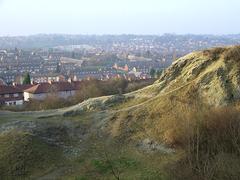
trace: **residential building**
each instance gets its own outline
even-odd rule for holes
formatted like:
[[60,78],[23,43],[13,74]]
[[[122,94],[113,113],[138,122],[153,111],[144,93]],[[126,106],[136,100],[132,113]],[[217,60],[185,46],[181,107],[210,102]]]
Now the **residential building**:
[[24,101],[23,93],[21,89],[17,88],[18,87],[4,85],[0,85],[0,105],[9,105],[7,106],[16,105],[22,105]]
[[72,96],[75,95],[76,91],[76,89],[73,83],[69,82],[50,82],[48,83],[43,83],[37,84],[32,87],[28,89],[24,90],[24,101],[28,101],[32,99],[37,100],[43,100],[51,96],[55,96],[59,98],[62,98],[67,99],[67,98]]

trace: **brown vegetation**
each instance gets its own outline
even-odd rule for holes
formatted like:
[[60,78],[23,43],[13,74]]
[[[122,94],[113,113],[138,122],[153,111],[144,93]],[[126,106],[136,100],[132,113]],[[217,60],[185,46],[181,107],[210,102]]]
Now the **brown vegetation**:
[[203,51],[203,53],[205,56],[209,56],[211,59],[215,60],[219,58],[220,58],[221,55],[223,55],[224,59],[228,61],[228,60],[239,61],[240,59],[240,46],[232,46],[234,47],[225,48],[219,47],[206,50]]
[[240,175],[240,113],[238,109],[234,107],[225,107],[221,108],[207,109],[208,108],[194,109],[189,113],[185,114],[185,127],[179,126],[176,133],[174,135],[174,140],[170,137],[172,145],[176,144],[180,148],[184,149],[185,153],[184,158],[179,161],[175,167],[174,171],[177,179],[238,179]]
[[224,56],[225,60],[231,60],[239,62],[240,60],[240,46],[235,46],[233,47],[225,50],[227,51],[224,52]]
[[219,58],[220,58],[221,54],[226,50],[226,48],[218,47],[210,49],[208,49],[203,51],[203,55],[210,57],[210,59],[215,60]]

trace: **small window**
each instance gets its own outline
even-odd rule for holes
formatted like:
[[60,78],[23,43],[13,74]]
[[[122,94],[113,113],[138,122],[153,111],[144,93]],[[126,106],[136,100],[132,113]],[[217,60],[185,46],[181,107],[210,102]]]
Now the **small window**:
[[20,95],[17,93],[16,93],[12,96],[17,97]]
[[7,98],[9,97],[9,94],[4,94],[4,97]]

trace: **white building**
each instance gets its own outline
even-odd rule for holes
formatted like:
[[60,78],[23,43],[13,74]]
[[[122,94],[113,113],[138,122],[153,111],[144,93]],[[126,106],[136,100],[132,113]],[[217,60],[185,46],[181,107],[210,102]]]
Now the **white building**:
[[24,90],[24,101],[28,101],[32,99],[35,100],[43,100],[51,96],[55,96],[59,98],[62,98],[67,99],[67,98],[72,96],[75,95],[76,91],[76,90],[73,84],[69,82],[50,82],[48,83],[43,83],[37,84],[34,86],[28,89]]

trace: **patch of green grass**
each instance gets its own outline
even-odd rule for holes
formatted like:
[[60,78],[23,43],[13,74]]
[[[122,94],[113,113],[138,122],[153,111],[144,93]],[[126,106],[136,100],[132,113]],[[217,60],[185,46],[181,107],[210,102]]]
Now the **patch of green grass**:
[[[88,146],[84,152],[74,161],[75,165],[75,171],[70,174],[65,174],[64,179],[69,179],[73,180],[78,179],[117,179],[118,176],[121,179],[154,179],[169,179],[169,177],[164,168],[170,163],[172,163],[179,159],[178,154],[162,154],[161,152],[151,153],[151,154],[140,151],[134,146],[125,145],[114,141],[116,140],[109,140],[104,137],[100,138],[95,137],[89,139]],[[82,146],[86,146],[83,143]]]
[[77,176],[79,177],[75,177],[74,180],[87,180],[89,179],[83,176]]
[[108,173],[112,173],[112,171],[116,171],[116,173],[121,173],[125,169],[136,168],[137,164],[138,164],[136,160],[125,157],[121,157],[117,158],[116,157],[113,159],[109,159],[107,156],[103,159],[93,159],[91,162],[91,163],[93,166],[99,173],[104,174]]
[[38,138],[28,133],[20,131],[13,130],[13,131],[0,135],[0,176],[3,178],[13,178],[28,177],[31,175],[38,174],[39,172],[43,172],[48,170],[55,166],[55,164],[61,156],[61,151],[56,147],[47,144]]

